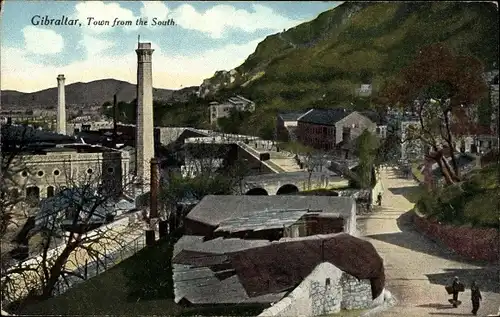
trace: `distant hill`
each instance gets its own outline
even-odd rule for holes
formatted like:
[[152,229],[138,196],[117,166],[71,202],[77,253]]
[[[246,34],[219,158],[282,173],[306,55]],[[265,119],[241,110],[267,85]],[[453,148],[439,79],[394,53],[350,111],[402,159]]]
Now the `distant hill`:
[[[117,100],[122,101],[129,102],[135,99],[136,95],[136,85],[128,82],[112,79],[104,79],[86,83],[80,82],[70,84],[65,86],[66,100],[66,105],[71,106],[76,105],[80,106],[84,105],[101,104],[107,101],[113,101],[113,94],[117,94]],[[18,106],[24,108],[32,108],[40,106],[44,107],[57,105],[57,87],[56,87],[31,93],[26,93],[10,90],[3,90],[1,96],[1,101],[3,106]],[[155,100],[172,101],[185,101],[188,97],[196,92],[199,87],[188,87],[180,90],[153,89],[153,96]]]

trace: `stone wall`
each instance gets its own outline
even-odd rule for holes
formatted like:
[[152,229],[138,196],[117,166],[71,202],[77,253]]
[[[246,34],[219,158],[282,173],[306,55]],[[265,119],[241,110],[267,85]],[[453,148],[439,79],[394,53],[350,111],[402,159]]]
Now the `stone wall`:
[[446,246],[458,254],[469,259],[482,260],[493,262],[498,261],[499,252],[498,237],[499,231],[496,229],[460,227],[449,225],[441,224],[433,220],[425,218],[415,214],[413,217],[416,228],[426,236],[431,239]]
[[384,301],[384,292],[379,298],[372,300],[370,280],[359,280],[352,276],[345,273],[331,263],[326,262],[319,265],[287,296],[269,308],[263,311],[259,316],[318,316],[337,313],[342,309],[350,310],[370,308],[374,306],[381,305]]

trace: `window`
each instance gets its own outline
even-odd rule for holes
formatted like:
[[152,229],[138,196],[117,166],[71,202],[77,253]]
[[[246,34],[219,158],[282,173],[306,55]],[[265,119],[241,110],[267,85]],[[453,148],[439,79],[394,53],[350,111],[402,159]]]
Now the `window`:
[[44,174],[44,172],[42,171],[38,171],[37,175],[40,177],[42,177]]
[[52,186],[48,186],[47,189],[47,197],[53,197],[54,195],[54,187]]
[[87,174],[92,174],[93,172],[94,171],[90,168],[88,169],[87,170]]
[[114,168],[112,167],[108,167],[107,171],[108,171],[109,174],[112,174],[114,172]]
[[56,169],[56,170],[53,171],[53,174],[56,176],[60,175],[60,171]]

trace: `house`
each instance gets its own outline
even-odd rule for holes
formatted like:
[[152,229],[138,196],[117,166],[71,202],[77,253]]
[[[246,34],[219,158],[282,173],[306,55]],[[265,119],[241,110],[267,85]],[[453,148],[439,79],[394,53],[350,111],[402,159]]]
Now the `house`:
[[[352,149],[352,145],[351,141],[355,140],[363,131],[367,129],[371,132],[375,132],[377,124],[364,115],[358,112],[342,108],[334,109],[314,109],[299,118],[297,132],[298,140],[305,145],[318,149],[326,151],[336,151],[344,156]],[[340,147],[347,144],[344,149]],[[339,145],[342,141],[343,145]]]
[[[273,315],[268,311],[280,306],[281,316],[314,316],[337,312],[341,309],[368,308],[383,294],[385,279],[383,261],[371,243],[344,233],[339,234],[319,235],[301,238],[283,239],[279,241],[251,240],[232,238],[227,239],[221,238],[205,241],[202,236],[183,236],[175,245],[172,259],[175,302],[188,306],[201,305],[237,305],[260,304],[263,311],[262,316]],[[322,308],[315,309],[316,305]]]
[[278,240],[284,237],[293,237],[338,232],[345,232],[356,236],[356,203],[351,197],[275,195],[269,196],[234,195],[207,195],[189,213],[184,221],[185,231],[187,235],[199,235],[213,238],[222,236],[227,237],[250,237],[254,239],[265,239]]
[[303,112],[293,112],[281,113],[277,115],[275,136],[277,140],[286,142],[287,141],[296,141],[297,137],[296,132],[298,124],[298,120],[301,116],[305,115],[308,111]]
[[360,97],[368,97],[372,95],[372,85],[370,84],[362,84],[358,87],[360,88],[356,88],[356,95]]
[[210,108],[210,124],[216,124],[218,119],[230,116],[231,110],[255,112],[255,104],[254,102],[239,95],[235,95],[237,96],[230,97],[226,102],[222,103],[215,102],[211,102],[209,106]]

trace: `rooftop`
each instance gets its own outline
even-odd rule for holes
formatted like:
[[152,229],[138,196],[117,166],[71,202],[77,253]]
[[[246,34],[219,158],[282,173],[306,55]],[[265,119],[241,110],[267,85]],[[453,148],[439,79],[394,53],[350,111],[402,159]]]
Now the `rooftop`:
[[314,109],[310,111],[300,118],[298,121],[303,122],[324,125],[333,125],[353,112],[352,110],[341,108],[336,108],[334,109]]
[[273,302],[282,298],[286,293],[295,287],[321,263],[326,262],[332,263],[345,272],[361,279],[370,279],[372,283],[372,295],[374,299],[382,292],[385,281],[383,261],[371,243],[347,234],[329,234],[302,238],[284,239],[273,242],[262,240],[224,239],[220,238],[204,242],[202,237],[184,236],[175,246],[172,262],[174,267],[175,301],[179,302],[183,298],[192,303],[207,304],[254,302]]
[[191,211],[187,216],[188,219],[208,224],[214,226],[220,225],[225,221],[229,219],[242,218],[261,213],[267,209],[270,215],[265,217],[271,217],[276,214],[273,210],[287,210],[286,213],[300,210],[320,210],[333,216],[340,217],[347,217],[351,215],[351,211],[355,203],[353,199],[349,197],[315,196],[276,195],[270,196],[232,195],[208,195],[203,198]]
[[284,121],[295,121],[299,119],[300,117],[306,113],[306,111],[302,111],[304,112],[295,112],[281,113],[277,115]]

